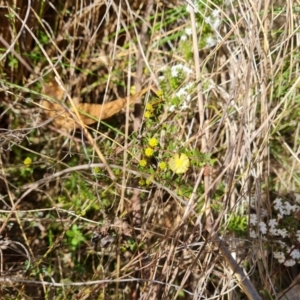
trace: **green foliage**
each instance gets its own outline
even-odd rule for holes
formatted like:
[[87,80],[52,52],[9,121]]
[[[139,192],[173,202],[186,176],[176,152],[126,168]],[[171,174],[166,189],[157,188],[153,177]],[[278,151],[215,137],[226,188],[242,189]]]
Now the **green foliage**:
[[95,191],[92,190],[84,177],[77,173],[72,173],[64,183],[64,188],[66,192],[58,197],[59,204],[60,203],[67,208],[71,208],[78,213],[84,216],[88,210],[99,209],[99,203],[95,195]]
[[[273,298],[272,295],[266,290],[260,290],[260,294],[263,295],[264,298],[262,299],[269,300],[275,300],[274,296]],[[284,300],[284,297],[283,298]]]
[[14,68],[12,69],[17,69],[19,64],[19,62],[15,57],[10,54],[8,54],[8,56],[9,64],[8,62],[9,67]]
[[248,226],[248,220],[247,216],[243,216],[231,214],[229,220],[227,227],[228,230],[233,232],[239,236],[244,236],[247,234]]
[[[0,185],[1,190],[9,189],[13,199],[26,194],[15,208],[21,210],[18,237],[26,238],[26,246],[39,244],[38,249],[31,249],[39,260],[30,266],[30,276],[45,280],[50,276],[61,282],[89,281],[106,278],[121,279],[117,284],[107,282],[104,289],[99,285],[92,288],[78,287],[77,298],[94,297],[117,300],[128,296],[127,289],[131,293],[137,283],[120,283],[126,276],[147,278],[148,266],[156,266],[151,280],[160,280],[162,271],[175,277],[162,276],[169,291],[163,296],[171,298],[186,298],[194,285],[193,281],[182,284],[187,269],[205,274],[208,254],[194,248],[195,229],[199,225],[205,229],[205,212],[211,208],[213,217],[224,216],[213,230],[221,231],[225,239],[228,233],[244,238],[248,232],[253,242],[264,237],[264,251],[269,247],[269,239],[288,239],[292,243],[273,247],[271,254],[280,258],[277,265],[289,267],[286,261],[297,255],[296,246],[299,242],[297,211],[292,203],[289,215],[275,212],[273,222],[278,222],[274,235],[270,233],[271,226],[260,217],[256,224],[248,226],[248,192],[252,195],[255,185],[245,192],[249,179],[256,178],[257,170],[264,172],[266,164],[268,179],[258,185],[261,193],[276,190],[274,181],[281,177],[282,168],[290,171],[290,179],[300,183],[297,161],[299,136],[298,120],[300,115],[299,86],[296,86],[299,55],[297,51],[289,51],[290,45],[279,44],[288,54],[277,51],[279,45],[267,45],[268,33],[257,31],[261,26],[254,26],[255,50],[252,54],[247,29],[251,14],[258,18],[266,17],[264,10],[258,13],[249,7],[246,14],[232,2],[229,7],[223,0],[209,1],[194,1],[196,23],[191,25],[188,5],[165,6],[159,3],[156,13],[144,19],[143,8],[123,10],[116,21],[110,22],[114,7],[107,9],[102,21],[98,19],[104,7],[80,7],[80,13],[69,3],[56,2],[54,17],[44,14],[49,4],[42,0],[38,22],[29,27],[50,58],[48,59],[35,41],[30,52],[22,53],[23,39],[16,40],[13,51],[0,61],[4,105],[1,101],[1,120],[8,129],[24,132],[28,149],[10,140],[8,149],[0,153],[8,185]],[[105,167],[85,168],[91,163],[102,163],[97,150],[80,130],[60,134],[49,118],[46,122],[42,116],[39,91],[42,83],[36,84],[35,80],[60,79],[70,96],[80,96],[83,101],[100,103],[126,94],[128,70],[133,82],[136,78],[137,51],[142,48],[145,61],[142,81],[148,85],[148,78],[155,76],[158,90],[142,98],[142,113],[138,131],[132,132],[132,118],[125,122],[122,114],[88,129],[101,152],[113,170],[116,180],[111,180]],[[89,240],[92,233],[98,233],[100,240],[113,232],[119,238],[95,250]],[[209,277],[206,297],[216,297],[221,290],[216,282],[220,282],[217,272]],[[33,80],[15,71],[25,68],[14,53],[19,53],[38,74]],[[19,22],[13,12],[5,16],[10,24],[9,31],[13,39],[19,33]],[[199,91],[196,87],[200,81],[204,102],[205,127],[200,128],[199,115]],[[74,287],[54,290],[58,299],[74,298]],[[8,194],[0,195],[4,207],[0,218],[7,219]],[[278,274],[271,264],[258,267],[262,274]],[[196,65],[194,59],[194,37],[198,42],[200,65]],[[34,127],[30,122],[31,109],[41,115]],[[128,228],[117,220],[124,216],[132,231],[130,235],[123,234]],[[139,43],[144,41],[141,27],[147,24],[146,47]],[[229,207],[223,200],[244,199]],[[219,269],[225,267],[217,258],[210,261]],[[274,37],[290,30],[279,29],[270,32]],[[249,74],[249,91],[245,94],[246,69]],[[204,137],[211,152],[202,153]],[[245,259],[242,263],[253,271],[253,262]],[[113,61],[103,64],[101,60],[102,53]],[[267,13],[278,15],[287,10],[282,8]],[[52,292],[46,285],[42,293],[50,297]],[[270,291],[262,290],[266,299],[272,299]],[[278,169],[272,164],[275,158],[281,164]],[[250,160],[244,156],[244,148],[250,152]],[[142,223],[134,220],[141,211]],[[24,85],[14,83],[14,78],[24,81]],[[209,185],[210,208],[206,205]],[[172,253],[172,264],[164,264],[165,260],[170,258]],[[64,109],[69,108],[68,99],[64,99]],[[190,207],[186,205],[192,196],[194,201]],[[187,253],[194,265],[184,258]],[[271,158],[267,158],[260,153],[268,153]],[[172,277],[173,287],[167,282]],[[15,227],[7,224],[9,231]],[[256,23],[264,25],[263,19]],[[224,167],[219,173],[217,167]]]
[[129,239],[125,241],[121,246],[121,250],[123,253],[129,250],[130,252],[134,252],[138,249],[142,250],[142,246],[144,245],[140,244],[142,245],[138,245],[136,241],[133,239]]
[[75,250],[80,244],[86,240],[85,237],[78,226],[75,224],[73,224],[71,228],[71,229],[66,231],[66,235],[68,238],[68,242],[72,245],[72,249]]

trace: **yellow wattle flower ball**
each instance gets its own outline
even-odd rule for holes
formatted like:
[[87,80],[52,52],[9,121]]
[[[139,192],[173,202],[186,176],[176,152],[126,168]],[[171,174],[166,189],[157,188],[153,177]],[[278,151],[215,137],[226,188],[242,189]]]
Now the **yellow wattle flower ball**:
[[93,175],[97,175],[101,174],[101,170],[100,167],[94,167],[92,171]]
[[153,181],[155,179],[151,176],[147,179],[146,180],[145,184],[146,182],[146,185],[150,185]]
[[145,154],[147,157],[151,157],[153,155],[154,151],[152,148],[146,148],[145,150]]
[[152,115],[150,111],[145,111],[144,116],[145,119],[147,119],[151,118]]
[[145,180],[144,179],[140,179],[139,181],[139,185],[142,186],[146,184]]
[[154,108],[153,107],[150,103],[147,103],[145,107],[146,110],[150,112],[153,112]]
[[152,138],[148,140],[148,142],[149,146],[154,147],[156,147],[158,144],[158,140],[156,138]]
[[165,162],[161,162],[159,163],[159,167],[161,170],[165,170],[167,168],[167,164]]
[[157,90],[159,91],[156,91],[157,96],[160,97],[164,94],[163,93],[161,90]]
[[134,95],[136,92],[136,87],[135,86],[131,86],[130,89],[130,95]]
[[26,157],[24,161],[23,160],[24,165],[29,167],[32,163],[32,159],[30,157]]
[[142,167],[145,167],[147,165],[147,161],[144,159],[143,159],[139,161],[139,165]]

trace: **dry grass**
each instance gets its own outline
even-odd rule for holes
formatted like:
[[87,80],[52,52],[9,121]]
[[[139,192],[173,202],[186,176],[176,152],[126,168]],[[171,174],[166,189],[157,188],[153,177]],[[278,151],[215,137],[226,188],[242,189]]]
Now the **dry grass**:
[[[0,229],[1,299],[247,299],[275,299],[280,292],[289,286],[298,273],[297,265],[288,267],[274,258],[273,253],[277,251],[280,238],[262,234],[257,224],[257,239],[250,236],[249,214],[256,214],[258,220],[266,221],[277,217],[273,201],[280,196],[296,204],[299,187],[299,104],[298,3],[288,0],[284,3],[255,1],[215,1],[202,3],[201,11],[184,8],[186,1],[87,1],[31,1],[31,6],[18,0],[15,4],[0,2],[0,93],[0,143],[1,149],[0,200],[1,225]],[[65,91],[63,110],[76,98],[85,103],[102,103],[129,95],[133,85],[136,91],[151,85],[162,91],[162,96],[149,92],[135,103],[134,108],[128,106],[118,115],[90,127],[66,131],[45,115],[41,104],[44,82],[55,80]],[[178,152],[184,152],[191,158],[188,173],[178,175],[159,169],[158,164]],[[208,45],[208,19],[218,8],[221,24],[216,28],[214,45]],[[285,241],[294,237],[292,230],[298,230],[297,211],[285,218],[289,233]],[[144,157],[148,139],[155,136],[160,143],[152,158]],[[187,109],[181,109],[186,100],[176,96],[178,91],[189,83],[193,83]],[[170,69],[180,63],[193,71],[172,77]],[[144,118],[148,102],[153,105],[150,120]],[[147,167],[139,166],[140,159],[147,159]]]

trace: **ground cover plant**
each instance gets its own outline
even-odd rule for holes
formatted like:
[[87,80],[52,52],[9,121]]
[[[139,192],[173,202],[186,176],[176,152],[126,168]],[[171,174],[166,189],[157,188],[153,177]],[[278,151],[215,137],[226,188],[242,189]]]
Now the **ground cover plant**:
[[151,1],[86,1],[23,1],[0,1],[0,252],[0,299],[299,299],[299,262],[300,258],[299,125],[299,4],[294,1]]

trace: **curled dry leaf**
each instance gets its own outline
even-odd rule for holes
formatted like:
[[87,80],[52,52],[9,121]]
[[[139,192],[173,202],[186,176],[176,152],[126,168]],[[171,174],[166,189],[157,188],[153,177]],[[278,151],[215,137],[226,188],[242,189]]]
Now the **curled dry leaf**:
[[[46,116],[52,119],[55,126],[63,130],[71,130],[80,127],[80,123],[76,119],[76,115],[73,110],[63,106],[61,102],[65,94],[61,87],[54,81],[44,85],[42,93],[48,96],[54,100],[49,100],[43,99],[41,104]],[[79,103],[79,101],[74,98],[73,101],[79,113],[82,120],[85,125],[91,125],[99,120],[103,120],[108,118],[119,112],[121,109],[127,105],[127,101],[130,104],[134,103],[137,99],[147,92],[152,87],[148,87],[135,94],[129,97],[121,98],[115,100],[104,104]]]

